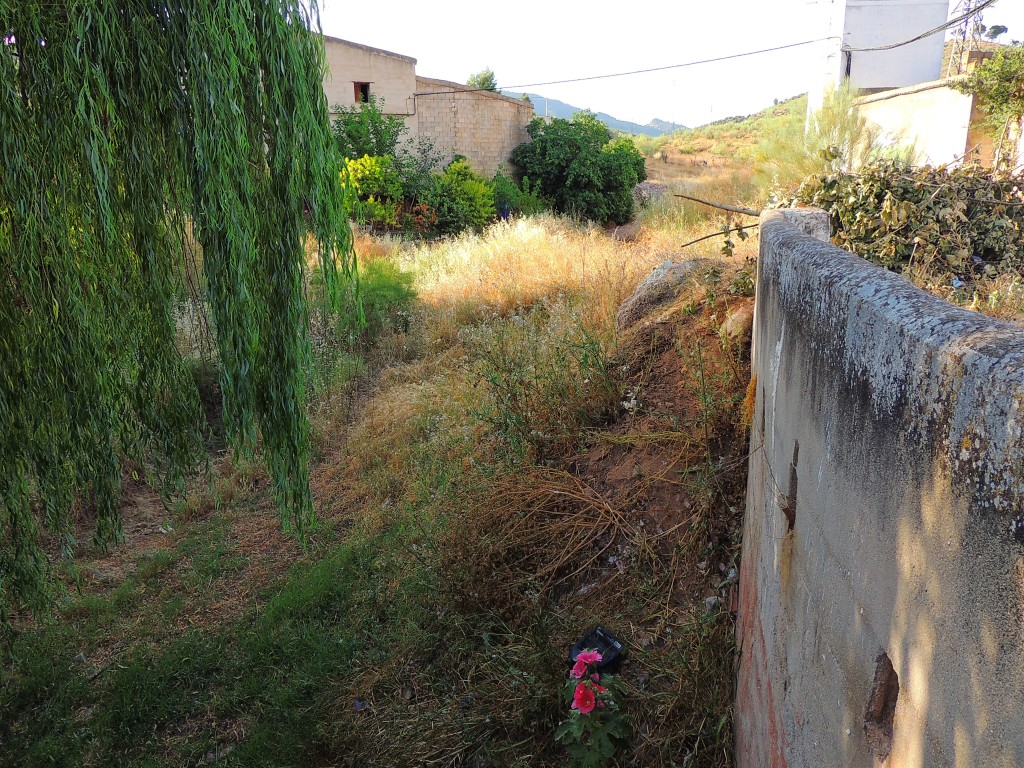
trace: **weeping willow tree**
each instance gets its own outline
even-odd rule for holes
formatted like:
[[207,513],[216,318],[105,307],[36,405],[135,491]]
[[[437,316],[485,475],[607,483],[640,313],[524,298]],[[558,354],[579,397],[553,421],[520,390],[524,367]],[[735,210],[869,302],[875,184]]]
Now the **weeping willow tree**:
[[302,536],[312,522],[304,377],[309,347],[303,287],[307,233],[319,243],[319,263],[334,299],[344,298],[354,264],[322,83],[323,55],[315,3],[285,0],[82,0],[71,2],[0,0],[0,620],[16,605],[44,609],[52,592],[48,548],[56,540],[67,557],[73,553],[71,510],[78,504],[96,510],[96,539],[109,543],[120,536],[118,497],[127,462],[146,468],[171,491],[203,460],[203,418],[196,387],[176,342],[175,305],[186,281],[201,274],[219,356],[226,431],[237,451],[262,450],[284,520]]

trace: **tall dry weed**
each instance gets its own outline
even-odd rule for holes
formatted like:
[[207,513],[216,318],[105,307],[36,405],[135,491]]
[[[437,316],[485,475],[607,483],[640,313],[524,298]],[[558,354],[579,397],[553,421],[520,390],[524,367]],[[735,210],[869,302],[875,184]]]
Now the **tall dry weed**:
[[580,298],[585,307],[584,320],[589,329],[605,337],[614,330],[614,318],[619,306],[656,262],[647,249],[616,241],[597,227],[580,225],[552,216],[538,216],[497,223],[479,235],[468,234],[452,240],[419,246],[405,257],[417,275],[416,287],[421,299],[460,326],[476,315],[504,315],[564,295]]

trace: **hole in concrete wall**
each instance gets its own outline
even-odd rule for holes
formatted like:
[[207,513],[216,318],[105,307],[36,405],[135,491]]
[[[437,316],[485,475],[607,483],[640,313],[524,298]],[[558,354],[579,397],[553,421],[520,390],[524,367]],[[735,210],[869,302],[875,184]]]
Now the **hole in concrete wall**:
[[885,762],[891,752],[893,733],[893,720],[899,693],[899,684],[898,677],[887,654],[883,652],[877,658],[873,686],[864,720],[864,730],[869,748],[877,764]]
[[799,441],[795,441],[790,471],[787,495],[783,509],[785,515],[787,520],[787,532],[792,531],[795,527],[798,479],[797,474],[797,469],[799,453]]

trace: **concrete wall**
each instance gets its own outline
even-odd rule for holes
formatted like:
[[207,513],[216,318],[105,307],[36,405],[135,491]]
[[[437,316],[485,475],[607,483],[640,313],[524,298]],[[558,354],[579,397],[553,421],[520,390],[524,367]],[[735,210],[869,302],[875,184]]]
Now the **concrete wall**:
[[383,113],[405,116],[411,134],[415,134],[414,106],[412,96],[417,87],[415,71],[416,59],[352,42],[325,36],[324,42],[328,72],[325,76],[324,88],[329,108],[334,115],[336,105],[351,106],[355,104],[354,82],[370,82],[370,92],[379,101],[383,100]]
[[[1024,765],[1024,530],[1024,329],[954,307],[919,290],[906,281],[826,243],[804,236],[785,221],[790,213],[770,212],[762,218],[752,367],[757,378],[741,576],[738,640],[741,650],[735,718],[739,768],[846,766],[1005,768]],[[886,721],[891,719],[890,755],[885,761]]]
[[[979,152],[971,157],[978,162],[991,162],[991,142],[985,143],[972,129],[975,125],[972,121],[977,114],[972,95],[959,93],[949,86],[949,81],[939,80],[861,98],[857,102],[861,115],[880,128],[886,140],[895,145],[913,145],[917,152],[917,163],[936,165],[960,161],[975,144],[968,143],[972,138],[980,144]],[[982,150],[988,147],[988,156],[984,158]]]
[[490,177],[500,166],[508,164],[508,158],[515,147],[529,139],[525,129],[533,116],[533,105],[495,93],[471,90],[465,85],[418,76],[416,102],[419,135],[433,138],[437,146],[444,154],[447,162],[456,153],[466,156],[473,168]]

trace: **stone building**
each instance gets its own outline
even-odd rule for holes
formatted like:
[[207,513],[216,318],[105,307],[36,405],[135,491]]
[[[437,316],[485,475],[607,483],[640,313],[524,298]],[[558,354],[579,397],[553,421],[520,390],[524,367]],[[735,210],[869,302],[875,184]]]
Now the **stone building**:
[[418,135],[430,137],[448,161],[456,154],[464,155],[474,168],[488,176],[492,175],[500,166],[508,164],[508,158],[515,147],[529,140],[526,127],[534,115],[532,104],[498,93],[474,90],[461,84],[417,76],[416,100]]
[[525,128],[533,117],[533,105],[497,93],[474,90],[461,84],[417,76],[415,58],[340,39],[324,36],[327,70],[324,81],[324,89],[332,115],[337,114],[339,107],[349,107],[374,97],[381,105],[384,114],[401,116],[406,122],[409,138],[423,136],[431,138],[447,162],[456,154],[464,155],[477,172],[490,176],[501,166],[506,165],[513,148],[529,139]]

